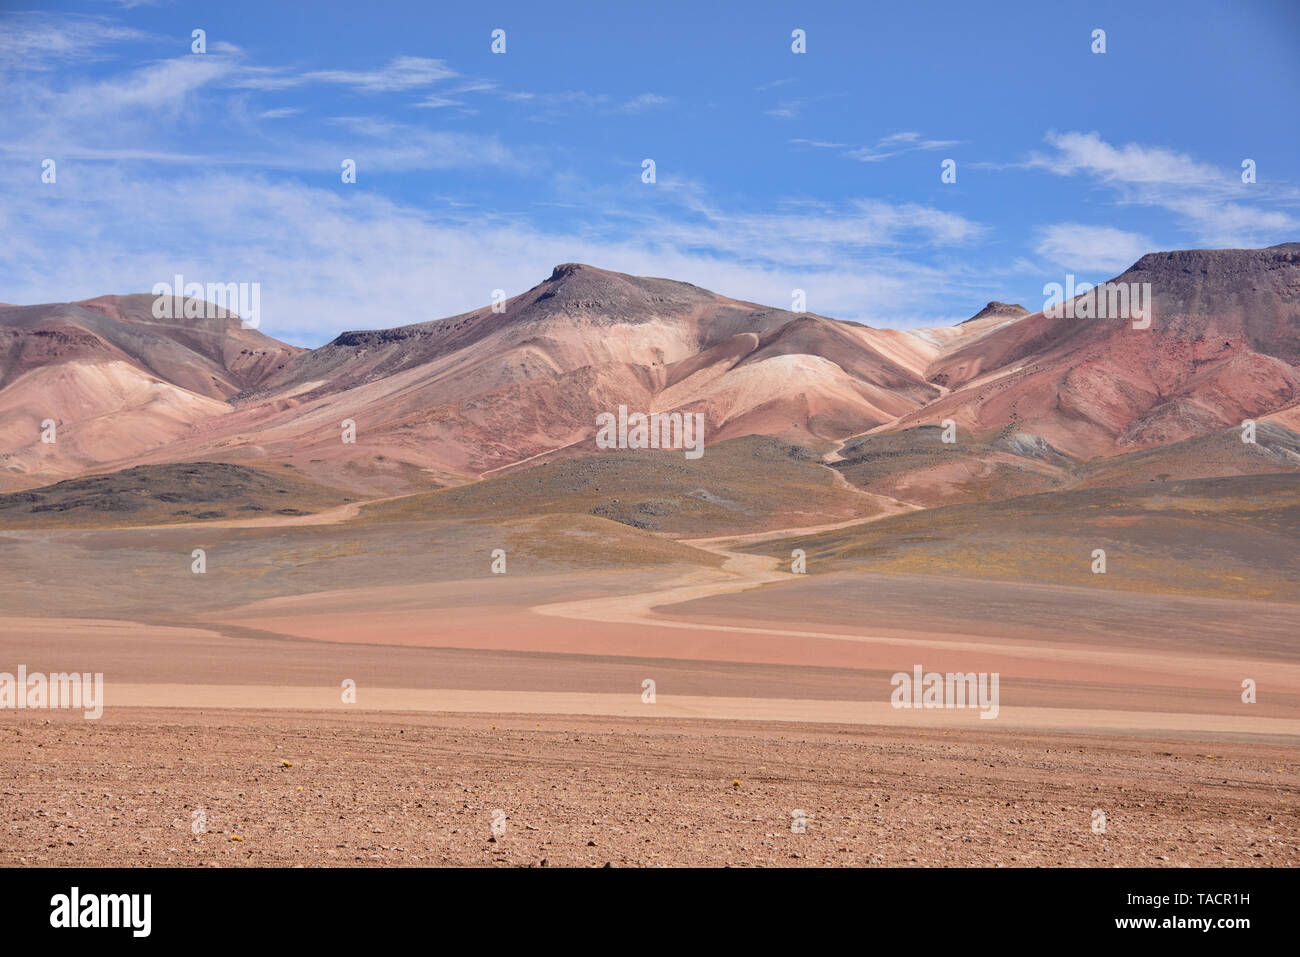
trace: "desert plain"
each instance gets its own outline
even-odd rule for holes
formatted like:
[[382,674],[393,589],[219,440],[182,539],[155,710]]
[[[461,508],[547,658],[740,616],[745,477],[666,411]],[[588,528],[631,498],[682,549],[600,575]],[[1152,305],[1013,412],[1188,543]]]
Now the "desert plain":
[[[0,542],[7,568],[2,653],[33,671],[104,673],[105,716],[91,721],[72,711],[9,711],[3,736],[5,863],[559,865],[970,864],[1295,864],[1300,692],[1292,603],[1271,598],[1237,599],[1098,586],[1101,575],[1054,583],[828,569],[791,573],[789,552],[878,522],[697,539],[667,539],[591,516],[499,522],[457,519],[387,522],[345,505],[325,514],[118,528],[7,529]],[[1000,713],[989,722],[973,710],[899,710],[890,705],[890,676],[918,664],[935,671],[1000,673]],[[1242,703],[1241,681],[1258,681],[1259,701]],[[207,571],[194,574],[190,553],[203,547]],[[506,573],[491,572],[495,548],[506,552]],[[1106,832],[1093,832],[1094,810],[1106,813]]]

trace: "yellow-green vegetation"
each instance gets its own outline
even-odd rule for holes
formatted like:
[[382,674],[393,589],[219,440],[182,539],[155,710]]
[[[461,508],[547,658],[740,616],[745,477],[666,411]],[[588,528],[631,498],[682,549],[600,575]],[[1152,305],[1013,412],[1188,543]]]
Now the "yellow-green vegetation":
[[511,555],[533,557],[574,568],[622,568],[669,564],[720,567],[724,561],[723,556],[678,543],[668,538],[650,534],[595,516],[570,514],[535,517],[514,522],[505,529],[505,547]]
[[[1259,475],[1067,491],[1019,497],[996,503],[970,503],[910,513],[867,524],[783,541],[747,545],[741,550],[767,554],[794,547],[806,549],[810,568],[1030,581],[1113,589],[1300,602],[1300,475]],[[1094,573],[1094,550],[1105,551],[1106,573]]]
[[707,446],[702,459],[688,460],[678,451],[610,451],[547,463],[466,485],[375,504],[363,509],[362,519],[399,522],[438,517],[469,517],[504,518],[564,514],[592,515],[646,531],[693,536],[764,530],[775,527],[823,524],[840,519],[874,516],[879,510],[869,498],[835,484],[835,477],[813,451],[769,437],[750,436]]
[[926,425],[900,431],[866,435],[846,443],[835,466],[851,484],[871,492],[891,496],[928,507],[964,502],[997,500],[1064,487],[1070,483],[1075,462],[1043,442],[1009,436],[990,442],[943,443],[941,427]]
[[1275,423],[1258,422],[1254,443],[1242,442],[1242,429],[1234,428],[1157,447],[1130,452],[1089,462],[1079,468],[1075,487],[1089,487],[1166,481],[1175,475],[1183,480],[1237,475],[1300,472],[1300,435]]

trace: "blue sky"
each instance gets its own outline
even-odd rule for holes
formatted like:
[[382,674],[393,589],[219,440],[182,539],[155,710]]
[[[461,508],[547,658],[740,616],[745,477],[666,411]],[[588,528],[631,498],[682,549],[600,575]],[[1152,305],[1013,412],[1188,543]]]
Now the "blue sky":
[[[1044,283],[1111,278],[1147,250],[1266,245],[1300,238],[1300,5],[1288,0],[1230,3],[568,3],[197,3],[89,1],[32,7],[5,3],[0,18],[0,301],[29,303],[145,291],[180,272],[190,281],[261,283],[263,332],[303,345],[321,344],[341,331],[434,319],[489,303],[494,288],[518,294],[565,260],[689,281],[733,296],[790,308],[793,288],[805,289],[808,310],[880,326],[911,327],[959,322],[996,297],[1041,309]],[[357,183],[341,183],[342,160],[356,160]],[[191,53],[193,29],[205,29],[207,53]],[[793,29],[805,30],[807,53],[791,52]],[[505,30],[506,53],[491,53],[491,32]],[[1257,182],[1241,182],[1243,159],[1256,161]],[[1106,53],[1092,53],[1092,30],[1105,29]],[[642,183],[643,159],[656,161],[656,183]],[[956,183],[940,182],[945,159],[956,161]],[[56,182],[41,182],[43,160],[55,160]]]

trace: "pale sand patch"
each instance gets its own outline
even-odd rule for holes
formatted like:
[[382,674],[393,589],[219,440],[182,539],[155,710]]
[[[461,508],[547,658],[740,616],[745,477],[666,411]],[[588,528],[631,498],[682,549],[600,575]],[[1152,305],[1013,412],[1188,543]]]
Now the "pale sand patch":
[[311,526],[337,524],[355,518],[364,505],[369,505],[369,501],[357,501],[325,509],[305,515],[285,516],[273,515],[245,518],[198,521],[136,526],[142,529],[157,529],[168,530],[188,528],[209,529],[243,529],[294,526]]
[[206,628],[166,626],[111,619],[66,618],[0,617],[0,636],[8,637],[17,635],[42,636],[54,639],[65,639],[71,637],[87,637],[106,640],[133,637],[146,633],[161,640],[183,640],[209,639],[218,637],[217,633]]
[[[1090,649],[1053,643],[1041,646],[948,638],[898,637],[770,628],[670,620],[649,616],[654,605],[673,603],[655,600],[655,596],[636,596],[620,604],[620,599],[598,599],[537,607],[532,610],[539,614],[663,628],[721,632],[746,635],[830,640],[874,645],[952,651],[957,643],[962,651],[1065,664],[1092,665],[1104,672],[1120,668],[1222,681],[1225,674],[1245,674],[1260,668],[1261,660],[1219,656],[1191,656],[1169,653]],[[1300,690],[1300,665],[1281,662],[1268,662],[1268,678],[1276,687],[1290,692]],[[696,589],[680,589],[684,593]]]
[[[794,629],[764,628],[747,625],[695,622],[663,618],[654,614],[654,609],[705,597],[747,590],[768,582],[790,580],[789,575],[774,571],[776,560],[765,557],[718,551],[732,556],[723,568],[739,575],[738,580],[679,586],[637,595],[594,598],[534,606],[531,610],[537,614],[608,623],[786,638],[802,638],[953,651],[955,638],[896,637]],[[1090,666],[1105,674],[1117,668],[1222,681],[1225,674],[1249,674],[1260,667],[1260,660],[1239,657],[1087,648],[1057,643],[997,642],[977,639],[959,640],[962,651],[1063,664]],[[1279,690],[1300,691],[1300,665],[1268,661],[1268,678]]]
[[[894,726],[1118,732],[1128,731],[1300,737],[1300,721],[1293,710],[1262,704],[1233,714],[1237,694],[1218,673],[1202,679],[1186,676],[1174,696],[1153,694],[1154,681],[1122,667],[1122,655],[1097,664],[1095,669],[1066,661],[1057,665],[990,658],[948,666],[940,655],[927,653],[922,660],[936,670],[999,670],[1004,682],[1001,711],[997,719],[979,719],[977,711],[893,710],[883,676],[864,675],[861,690],[877,689],[873,700],[845,700],[858,685],[841,683],[839,694],[825,694],[828,687],[815,675],[792,673],[772,696],[661,693],[655,706],[640,702],[640,675],[599,671],[588,677],[596,689],[545,691],[544,663],[526,656],[507,664],[496,687],[419,689],[392,687],[406,672],[394,672],[387,683],[365,678],[369,656],[334,660],[341,652],[329,645],[330,664],[303,671],[301,658],[314,653],[310,645],[224,636],[197,628],[169,627],[118,621],[14,619],[0,619],[9,672],[22,662],[38,670],[90,669],[105,672],[107,707],[343,709],[339,685],[320,682],[331,671],[360,678],[360,709],[440,712],[578,714],[632,717],[687,717]],[[1063,683],[1049,691],[1026,684],[1013,694],[1032,696],[1019,704],[1008,703],[1007,683],[1049,670]],[[490,616],[483,626],[518,639],[530,616]],[[570,632],[544,629],[523,640],[552,649],[574,640]],[[431,683],[447,683],[448,674],[413,660],[409,667]],[[1283,691],[1282,675],[1269,675],[1267,688],[1272,699]],[[1078,683],[1092,671],[1105,677],[1104,688]],[[376,647],[365,654],[387,661],[397,649]],[[141,677],[119,682],[111,675],[122,667]],[[628,692],[610,693],[610,683],[628,682]],[[250,668],[264,683],[247,685]],[[772,640],[743,638],[739,644],[763,644]],[[181,661],[193,677],[179,678]],[[619,626],[604,626],[604,631],[632,632]],[[612,670],[619,656],[606,656]],[[1181,663],[1171,654],[1167,666]],[[804,638],[798,646],[818,643]],[[75,650],[77,663],[66,659]]]
[[106,708],[165,707],[237,709],[406,711],[505,714],[592,715],[647,718],[699,718],[721,720],[779,721],[900,727],[966,728],[988,730],[1022,730],[1222,733],[1240,736],[1284,736],[1300,739],[1300,720],[1225,715],[1003,706],[995,719],[982,719],[977,709],[896,709],[888,702],[878,702],[659,695],[654,705],[642,702],[639,694],[380,688],[359,688],[355,705],[343,704],[339,687],[296,687],[240,685],[126,684],[106,689]]
[[739,554],[728,559],[725,575],[707,571],[685,576],[665,588],[513,608],[494,604],[465,605],[456,585],[409,585],[337,590],[265,600],[212,616],[216,620],[311,640],[420,647],[457,647],[512,651],[672,658],[896,670],[918,663],[941,670],[996,671],[1008,676],[1122,687],[1176,686],[1215,689],[1236,699],[1241,676],[1264,677],[1272,694],[1300,695],[1300,664],[1243,655],[1215,655],[1179,649],[1101,647],[1048,639],[1034,641],[927,632],[871,634],[684,620],[657,615],[655,609],[699,598],[748,590],[764,582],[789,580],[790,575],[771,571],[772,558]]

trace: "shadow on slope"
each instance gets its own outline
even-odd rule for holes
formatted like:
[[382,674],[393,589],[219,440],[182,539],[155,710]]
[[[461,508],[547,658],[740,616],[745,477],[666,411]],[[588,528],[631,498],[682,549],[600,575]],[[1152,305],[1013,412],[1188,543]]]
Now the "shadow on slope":
[[0,495],[0,527],[118,526],[163,524],[262,515],[304,515],[350,501],[342,492],[289,475],[224,463],[196,462],[175,464],[139,466],[113,473],[67,480],[36,489]]

